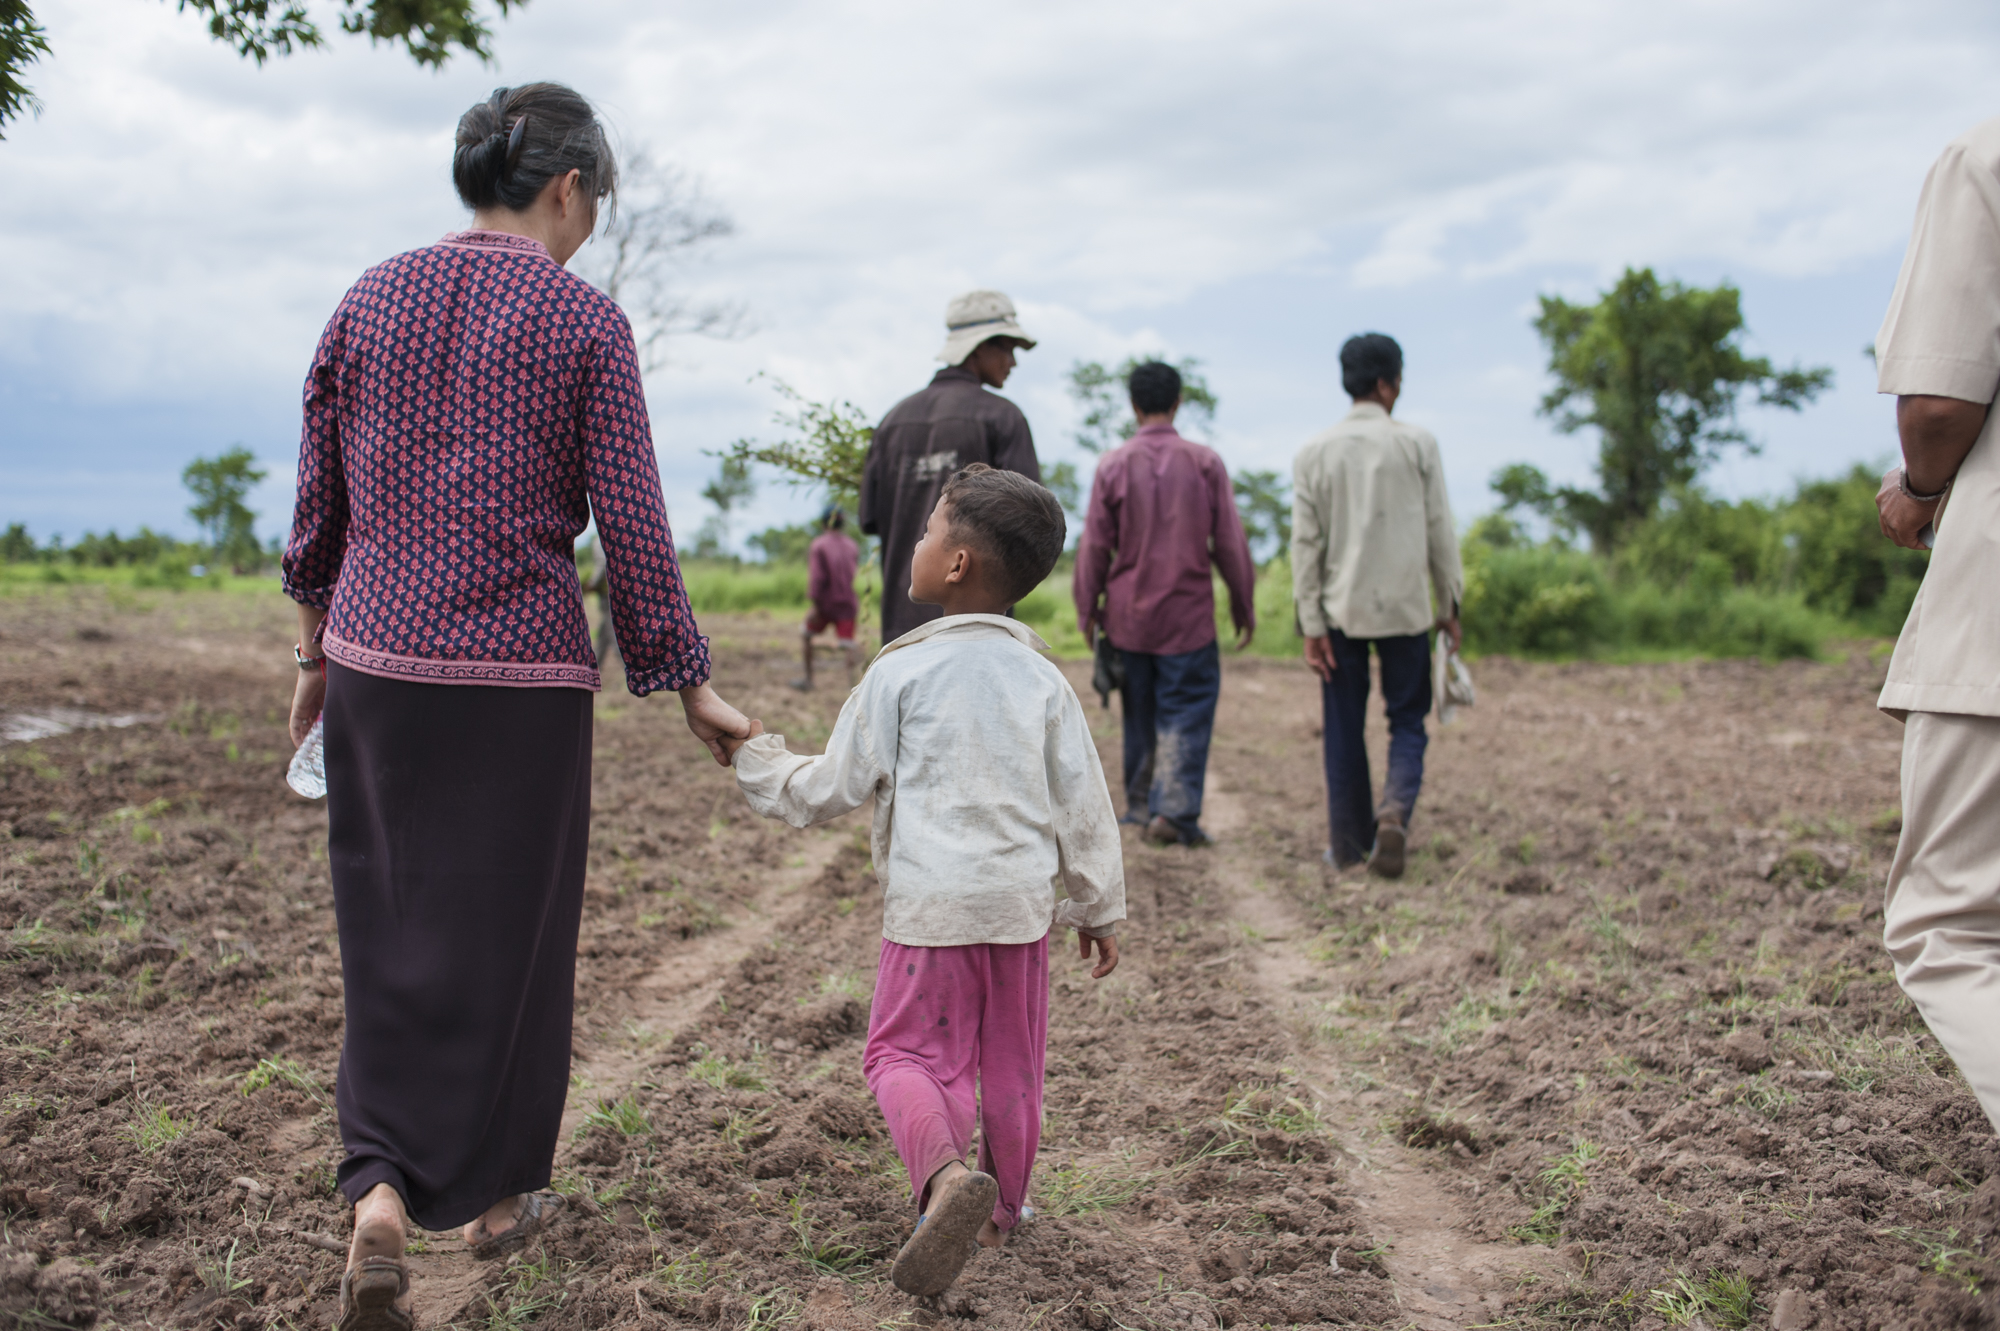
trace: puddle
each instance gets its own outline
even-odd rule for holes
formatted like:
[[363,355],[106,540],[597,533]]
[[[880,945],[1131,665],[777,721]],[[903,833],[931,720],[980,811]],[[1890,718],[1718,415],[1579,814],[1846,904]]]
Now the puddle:
[[113,715],[90,712],[82,709],[54,707],[0,715],[0,744],[33,741],[68,733],[79,729],[122,728],[159,719],[159,714],[133,714]]

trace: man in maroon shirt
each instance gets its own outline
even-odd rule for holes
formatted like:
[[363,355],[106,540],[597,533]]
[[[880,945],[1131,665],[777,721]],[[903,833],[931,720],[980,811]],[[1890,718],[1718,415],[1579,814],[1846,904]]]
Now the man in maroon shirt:
[[856,622],[860,605],[853,586],[859,558],[858,545],[844,532],[845,514],[836,506],[829,506],[821,516],[821,529],[808,548],[808,597],[812,607],[804,626],[802,646],[805,676],[791,683],[803,691],[813,688],[813,637],[830,626],[834,629],[847,668],[849,688],[853,686],[856,661]]
[[1198,845],[1208,840],[1199,825],[1208,749],[1221,681],[1211,566],[1219,570],[1229,591],[1240,651],[1254,633],[1254,568],[1226,469],[1214,450],[1181,438],[1172,425],[1181,401],[1181,375],[1169,365],[1151,361],[1134,369],[1127,383],[1138,428],[1132,439],[1106,456],[1097,467],[1074,572],[1073,593],[1085,639],[1100,626],[1123,661],[1124,775],[1128,821],[1142,826],[1152,841]]

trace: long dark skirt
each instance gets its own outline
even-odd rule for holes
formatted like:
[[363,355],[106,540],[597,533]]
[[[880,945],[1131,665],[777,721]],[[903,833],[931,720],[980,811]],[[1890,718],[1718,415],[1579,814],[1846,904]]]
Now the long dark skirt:
[[345,986],[346,1030],[335,1098],[346,1154],[337,1179],[350,1202],[385,1181],[400,1192],[414,1221],[432,1231],[467,1223],[503,1197],[544,1188],[549,1183],[569,1077],[575,960],[588,841],[592,720],[592,695],[581,689],[438,685],[381,678],[329,663],[325,719],[330,861]]

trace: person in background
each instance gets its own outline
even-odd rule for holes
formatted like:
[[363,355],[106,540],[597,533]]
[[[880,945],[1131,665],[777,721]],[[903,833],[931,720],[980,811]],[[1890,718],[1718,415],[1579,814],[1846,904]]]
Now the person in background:
[[1877,499],[1882,530],[1899,545],[1916,549],[1934,543],[1929,566],[1891,658],[1877,706],[1905,723],[1901,770],[1902,829],[1887,878],[1883,935],[1900,983],[1967,1081],[1994,1126],[2000,1129],[2000,1047],[1991,1034],[2000,1015],[2000,752],[2000,617],[1992,590],[2000,577],[2000,425],[1992,407],[2000,381],[2000,118],[1976,126],[1947,147],[1926,177],[1905,259],[1876,343],[1879,392],[1894,394],[1903,464],[1886,475]]
[[946,308],[947,339],[937,358],[947,367],[935,374],[929,386],[897,404],[877,427],[866,456],[857,516],[861,532],[880,538],[883,576],[882,640],[885,645],[938,615],[937,607],[913,603],[908,594],[911,556],[947,479],[975,461],[1039,481],[1040,472],[1027,419],[1011,401],[984,390],[1002,388],[1015,366],[1015,351],[1037,345],[1017,323],[1014,305],[1003,292],[971,291],[952,300]]
[[[1092,978],[1108,977],[1118,963],[1117,925],[1126,917],[1123,860],[1114,809],[1083,706],[1037,635],[1007,612],[1047,577],[1063,548],[1066,520],[1054,495],[1023,477],[976,464],[949,478],[912,558],[909,594],[943,613],[887,645],[844,705],[822,756],[794,755],[779,734],[729,742],[741,789],[754,811],[804,829],[873,802],[872,856],[884,893],[883,937],[862,1067],[906,1171],[921,1218],[890,1271],[893,1284],[910,1295],[933,1296],[953,1283],[977,1243],[996,1248],[1031,1214],[1026,1200],[1042,1130],[1052,929],[1074,928],[1081,958],[1098,955]],[[978,1169],[968,1164],[977,1123]]]
[[329,865],[344,989],[344,1037],[334,1098],[345,1151],[336,1182],[353,1209],[354,1234],[339,1292],[338,1331],[408,1331],[413,1322],[405,1249],[412,1222],[432,1232],[460,1226],[475,1257],[499,1257],[528,1241],[564,1203],[548,1186],[569,1087],[576,953],[590,835],[593,694],[599,687],[573,544],[595,514],[630,692],[678,691],[690,729],[726,765],[722,737],[748,738],[753,725],[711,689],[709,648],[692,615],[667,522],[633,335],[618,305],[563,267],[589,237],[617,178],[611,148],[589,102],[566,86],[543,83],[498,89],[459,120],[451,174],[472,226],[368,269],[340,301],[315,350],[306,380],[295,510],[282,581],[300,616],[291,733],[296,745],[323,713]]
[[846,666],[849,689],[853,687],[857,655],[856,628],[860,603],[853,586],[860,552],[855,541],[844,532],[845,514],[836,506],[830,506],[820,515],[820,530],[808,547],[808,597],[811,608],[802,633],[803,678],[792,681],[794,687],[808,692],[814,684],[814,636],[832,626]]
[[1207,759],[1221,681],[1211,566],[1220,573],[1228,590],[1239,651],[1248,645],[1255,630],[1254,567],[1225,466],[1215,450],[1182,438],[1173,427],[1183,388],[1178,370],[1152,361],[1134,368],[1127,385],[1138,429],[1132,438],[1098,462],[1073,573],[1073,597],[1086,643],[1100,626],[1122,661],[1123,776],[1128,810],[1122,820],[1143,827],[1149,840],[1198,846],[1208,840],[1200,825]]
[[[1366,859],[1371,872],[1394,879],[1403,872],[1407,830],[1422,784],[1427,714],[1432,698],[1429,630],[1435,625],[1459,647],[1463,572],[1437,444],[1430,432],[1392,419],[1402,380],[1403,358],[1399,345],[1385,334],[1369,333],[1347,340],[1340,352],[1343,385],[1354,404],[1345,419],[1309,442],[1295,458],[1292,558],[1295,609],[1308,662],[1322,680],[1324,758],[1331,829],[1326,861],[1343,870]],[[1381,804],[1375,806],[1364,736],[1371,644],[1379,661],[1389,732],[1388,765]]]

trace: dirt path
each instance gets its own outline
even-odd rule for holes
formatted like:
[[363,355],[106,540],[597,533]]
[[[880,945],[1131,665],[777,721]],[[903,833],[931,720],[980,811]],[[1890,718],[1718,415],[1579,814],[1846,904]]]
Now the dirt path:
[[1381,1260],[1394,1282],[1396,1302],[1423,1331],[1437,1331],[1495,1322],[1525,1273],[1543,1274],[1550,1265],[1546,1249],[1485,1242],[1427,1153],[1406,1148],[1386,1129],[1377,1094],[1369,1104],[1354,1088],[1352,1069],[1333,1057],[1309,1035],[1316,1016],[1312,995],[1324,989],[1324,963],[1309,958],[1304,947],[1317,931],[1291,901],[1257,881],[1244,857],[1229,854],[1229,840],[1249,834],[1251,821],[1227,771],[1219,771],[1207,798],[1205,822],[1217,841],[1216,876],[1230,921],[1241,935],[1247,968],[1257,989],[1293,1036],[1291,1055],[1301,1083],[1310,1087],[1344,1155],[1356,1165],[1345,1181],[1371,1232],[1391,1249]]
[[[687,736],[671,701],[599,697],[591,847],[578,965],[575,1090],[554,1181],[571,1202],[546,1239],[512,1263],[472,1264],[453,1236],[428,1235],[413,1252],[425,1321],[494,1331],[800,1327],[877,1331],[945,1320],[1013,1331],[1278,1325],[1634,1331],[1775,1324],[1787,1331],[1940,1331],[1999,1323],[2000,1145],[1895,988],[1878,942],[1880,877],[1896,836],[1895,729],[1870,707],[1882,663],[1860,651],[1822,664],[1479,665],[1480,706],[1434,739],[1406,877],[1397,883],[1326,873],[1316,688],[1298,665],[1228,657],[1211,780],[1213,852],[1126,845],[1130,916],[1120,972],[1092,984],[1065,950],[1053,955],[1046,1128],[1034,1195],[1045,1216],[929,1308],[890,1288],[885,1264],[910,1230],[911,1199],[859,1070],[882,904],[856,819],[827,835],[762,823]],[[326,877],[324,812],[283,792],[286,607],[200,593],[104,599],[64,591],[0,603],[0,711],[158,715],[159,723],[80,730],[0,747],[0,1323],[265,1331],[327,1324],[342,1263],[337,1131],[328,1101],[341,1041],[342,982]],[[824,741],[840,696],[792,692],[793,624],[710,616],[720,689],[811,751]],[[1117,763],[1118,719],[1083,693],[1108,771]]]

